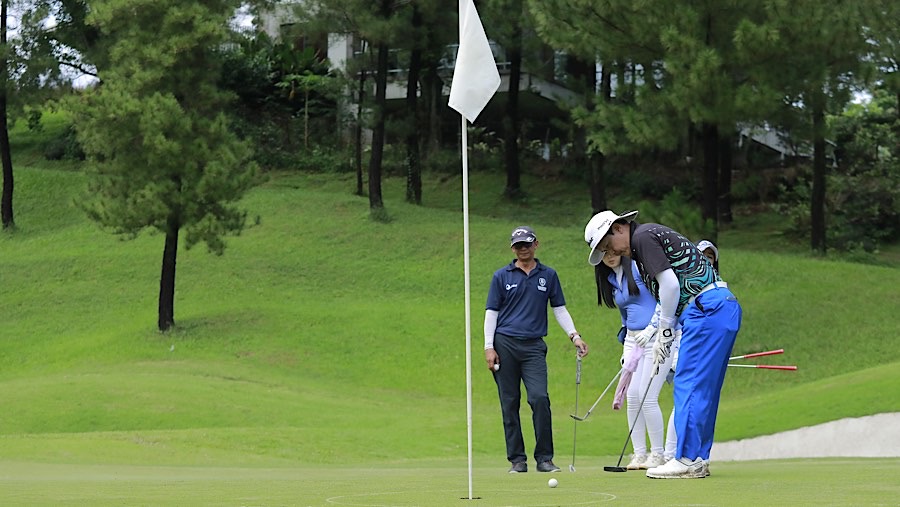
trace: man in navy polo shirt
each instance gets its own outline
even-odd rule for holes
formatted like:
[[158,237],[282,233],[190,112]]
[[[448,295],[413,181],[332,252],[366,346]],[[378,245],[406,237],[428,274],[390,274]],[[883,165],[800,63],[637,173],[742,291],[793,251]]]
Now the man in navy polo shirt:
[[512,262],[494,273],[488,294],[484,324],[486,364],[493,375],[498,388],[505,434],[507,457],[511,464],[510,473],[527,472],[527,462],[519,414],[522,382],[526,386],[527,400],[532,409],[535,438],[534,458],[539,472],[556,472],[561,470],[551,462],[554,455],[546,357],[547,346],[543,339],[548,330],[547,305],[551,306],[558,323],[567,334],[582,357],[588,354],[587,344],[582,340],[565,306],[565,298],[555,270],[541,263],[534,255],[539,243],[533,230],[527,226],[519,226],[511,232],[510,246],[516,257]]

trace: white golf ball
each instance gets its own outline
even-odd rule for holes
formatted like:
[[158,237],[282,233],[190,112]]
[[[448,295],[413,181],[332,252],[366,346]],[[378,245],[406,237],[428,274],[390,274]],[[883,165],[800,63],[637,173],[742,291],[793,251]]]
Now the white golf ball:
[[500,365],[499,363],[495,363],[493,367],[494,371],[499,371],[500,367]]
[[548,482],[548,486],[551,488],[556,488],[558,484],[558,480],[554,478],[551,478]]

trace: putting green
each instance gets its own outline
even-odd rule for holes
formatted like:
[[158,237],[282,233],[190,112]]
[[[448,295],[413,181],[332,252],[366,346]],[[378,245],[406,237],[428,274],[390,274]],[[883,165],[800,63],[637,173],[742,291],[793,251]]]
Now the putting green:
[[[696,480],[651,480],[639,472],[613,474],[602,471],[602,466],[614,457],[586,457],[575,472],[508,474],[503,462],[491,467],[479,466],[473,472],[473,500],[468,499],[468,475],[465,460],[458,460],[459,466],[449,466],[447,461],[406,462],[401,464],[347,467],[325,466],[310,468],[201,467],[80,465],[0,462],[0,505],[33,506],[193,505],[200,506],[398,506],[521,506],[525,507],[606,505],[616,503],[655,505],[892,505],[900,495],[900,482],[885,479],[900,474],[900,459],[832,459],[713,463],[711,478]],[[550,477],[558,478],[559,487],[549,489],[547,482]]]

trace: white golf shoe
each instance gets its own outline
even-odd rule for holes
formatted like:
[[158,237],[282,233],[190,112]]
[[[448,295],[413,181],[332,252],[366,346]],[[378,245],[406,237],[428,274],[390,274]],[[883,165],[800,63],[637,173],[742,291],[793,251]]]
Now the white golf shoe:
[[650,478],[661,479],[681,479],[706,478],[706,467],[704,461],[698,458],[692,462],[685,463],[686,459],[682,458],[681,460],[677,459],[673,459],[658,467],[651,468],[647,470],[646,476]]
[[654,452],[647,456],[646,460],[641,464],[641,469],[648,469],[658,467],[664,465],[668,461],[660,454]]
[[628,470],[638,470],[648,468],[644,464],[648,457],[646,454],[633,454],[631,459],[625,468]]

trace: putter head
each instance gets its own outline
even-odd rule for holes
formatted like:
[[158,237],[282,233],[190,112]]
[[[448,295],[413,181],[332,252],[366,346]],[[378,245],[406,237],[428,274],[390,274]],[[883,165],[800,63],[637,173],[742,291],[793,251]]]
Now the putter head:
[[618,473],[623,472],[627,472],[627,468],[626,467],[618,466],[604,466],[604,471],[609,472],[616,472]]
[[570,463],[569,467],[569,471],[571,472],[575,472],[575,468],[573,464],[572,466]]

